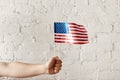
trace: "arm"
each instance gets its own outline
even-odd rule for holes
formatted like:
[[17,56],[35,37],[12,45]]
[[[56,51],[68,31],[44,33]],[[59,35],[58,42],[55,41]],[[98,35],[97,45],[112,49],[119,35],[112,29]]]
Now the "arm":
[[61,66],[61,61],[58,57],[54,57],[50,59],[47,63],[42,65],[38,64],[30,64],[18,62],[6,63],[0,63],[0,76],[6,76],[11,77],[22,78],[31,77],[43,74],[53,74],[58,73],[61,68],[62,64]]
[[46,69],[45,65],[30,64],[17,62],[12,62],[14,63],[0,63],[0,75],[2,76],[17,77],[24,77],[22,78],[26,77],[37,76],[35,75],[45,74],[46,73]]

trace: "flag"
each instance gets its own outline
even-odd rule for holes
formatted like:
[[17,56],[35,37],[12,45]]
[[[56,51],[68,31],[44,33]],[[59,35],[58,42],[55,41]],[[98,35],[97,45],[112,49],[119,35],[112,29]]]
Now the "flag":
[[57,43],[62,43],[77,44],[86,44],[90,41],[88,41],[88,37],[87,30],[85,29],[83,25],[81,25],[74,23],[60,22],[54,22],[54,41]]

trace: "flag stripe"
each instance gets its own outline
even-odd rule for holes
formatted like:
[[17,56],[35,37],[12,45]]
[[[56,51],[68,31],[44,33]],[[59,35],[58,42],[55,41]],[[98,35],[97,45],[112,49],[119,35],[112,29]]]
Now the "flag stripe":
[[81,34],[85,34],[87,32],[84,32],[80,31],[82,32],[78,31],[70,31],[71,34],[78,34],[76,33]]
[[73,29],[77,30],[75,29],[79,30],[83,30],[87,31],[83,28],[76,28],[70,27],[71,31],[72,29],[75,30]]
[[72,31],[77,31],[81,32],[80,31],[84,32],[88,32],[84,29],[80,29],[74,28],[68,28]]
[[82,39],[78,38],[74,39],[62,38],[55,38],[55,40],[69,40],[80,41],[85,41],[89,40],[85,38],[86,39]]
[[80,38],[88,38],[88,36],[86,35],[63,35],[55,34],[55,37],[67,37]]
[[70,28],[81,29],[86,29],[82,26],[77,26],[73,25],[75,26],[71,25],[70,24]]
[[90,43],[88,41],[84,42],[83,41],[79,42],[72,42],[60,41],[54,41],[57,43],[64,43],[75,44],[85,44]]
[[78,32],[71,32],[71,34],[76,35],[88,35],[86,34],[82,34]]
[[79,26],[83,26],[84,25],[80,25],[75,23],[69,23],[69,25]]

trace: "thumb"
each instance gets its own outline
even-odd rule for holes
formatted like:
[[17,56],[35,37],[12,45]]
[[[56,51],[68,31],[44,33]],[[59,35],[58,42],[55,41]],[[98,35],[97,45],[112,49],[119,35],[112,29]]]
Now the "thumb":
[[56,56],[52,57],[51,60],[50,58],[46,64],[48,65],[55,62]]

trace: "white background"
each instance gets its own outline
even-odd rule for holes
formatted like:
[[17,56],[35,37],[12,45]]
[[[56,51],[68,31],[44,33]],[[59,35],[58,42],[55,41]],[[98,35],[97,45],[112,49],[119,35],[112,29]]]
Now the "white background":
[[[1,77],[0,80],[120,80],[120,0],[0,0],[0,61],[3,62],[13,62],[17,61],[31,63],[38,63],[43,64],[50,58],[54,55],[57,55],[62,59],[63,63],[63,67],[60,73],[56,75],[44,75],[30,78],[22,79],[11,78],[5,77]],[[55,44],[54,42],[53,29],[53,25],[54,21],[58,21],[73,22],[84,25],[88,31],[90,44],[81,45],[59,44]]]

